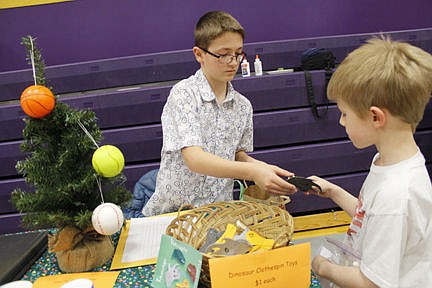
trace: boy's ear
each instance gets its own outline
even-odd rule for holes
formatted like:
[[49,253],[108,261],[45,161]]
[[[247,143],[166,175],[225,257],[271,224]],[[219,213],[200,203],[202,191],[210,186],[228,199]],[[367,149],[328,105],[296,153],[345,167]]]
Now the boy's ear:
[[193,52],[195,57],[198,63],[202,64],[203,57],[203,53],[204,53],[201,49],[195,46],[193,48]]
[[373,126],[376,128],[380,128],[380,127],[384,126],[387,120],[387,116],[386,111],[378,107],[374,106],[373,106],[369,108],[369,110],[371,114]]

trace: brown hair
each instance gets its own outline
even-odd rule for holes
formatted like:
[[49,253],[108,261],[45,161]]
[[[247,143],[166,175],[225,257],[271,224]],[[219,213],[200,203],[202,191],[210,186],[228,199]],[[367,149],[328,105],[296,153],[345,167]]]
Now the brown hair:
[[238,21],[234,17],[227,13],[222,11],[212,11],[203,15],[199,20],[196,25],[194,33],[195,39],[195,46],[206,48],[209,46],[210,42],[220,36],[226,32],[232,32],[239,33],[242,37],[244,39],[245,32],[244,29]]
[[333,100],[340,100],[346,103],[355,112],[362,118],[371,106],[385,108],[394,116],[411,125],[414,129],[423,117],[425,107],[430,99],[432,88],[432,55],[419,48],[403,42],[392,41],[389,37],[382,36],[370,39],[366,43],[349,54],[338,67],[330,80],[328,88],[328,99]]

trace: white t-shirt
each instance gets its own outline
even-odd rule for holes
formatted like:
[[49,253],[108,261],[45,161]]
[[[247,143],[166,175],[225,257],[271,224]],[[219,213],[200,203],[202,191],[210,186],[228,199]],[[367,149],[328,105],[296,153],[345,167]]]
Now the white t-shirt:
[[225,101],[221,104],[217,103],[215,95],[202,71],[198,70],[194,75],[176,84],[171,90],[161,116],[163,131],[163,144],[161,155],[160,169],[158,173],[155,192],[143,209],[143,214],[147,216],[176,211],[183,204],[189,204],[197,206],[220,201],[229,201],[233,199],[233,179],[213,177],[195,173],[189,170],[182,158],[181,149],[190,146],[200,146],[203,150],[228,160],[235,160],[235,153],[241,150],[248,152],[253,151],[253,111],[250,101],[233,89],[232,85],[228,82],[228,89]]
[[351,223],[347,238],[352,247],[360,253],[362,257],[360,268],[365,276],[380,287],[432,287],[432,191],[430,178],[425,166],[425,159],[419,150],[416,155],[395,165],[385,166],[374,166],[375,161],[379,155],[375,155],[368,175],[360,192],[356,214]]

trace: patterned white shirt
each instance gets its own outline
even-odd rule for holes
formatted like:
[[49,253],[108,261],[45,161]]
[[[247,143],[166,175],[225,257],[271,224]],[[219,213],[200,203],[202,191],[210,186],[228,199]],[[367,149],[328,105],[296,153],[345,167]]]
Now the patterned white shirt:
[[215,96],[202,70],[198,70],[194,75],[177,83],[171,90],[161,116],[163,131],[163,145],[161,153],[160,169],[158,173],[155,192],[143,209],[143,214],[147,216],[176,211],[182,204],[191,204],[197,207],[206,204],[221,201],[228,201],[233,199],[233,179],[223,178],[217,178],[192,172],[186,165],[182,157],[181,149],[190,146],[200,146],[203,150],[228,160],[235,160],[235,153],[241,150],[248,152],[253,151],[253,111],[250,101],[233,89],[232,85],[228,82],[228,89],[226,98],[222,104],[218,104]]

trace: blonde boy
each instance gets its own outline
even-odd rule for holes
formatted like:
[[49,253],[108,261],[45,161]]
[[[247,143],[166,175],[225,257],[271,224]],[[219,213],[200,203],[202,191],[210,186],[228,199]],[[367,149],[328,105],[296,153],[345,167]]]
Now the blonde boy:
[[374,145],[378,152],[373,159],[370,170],[357,199],[340,187],[315,176],[309,177],[322,187],[323,192],[320,196],[330,198],[353,217],[346,239],[347,243],[362,255],[359,267],[338,265],[321,256],[316,256],[312,262],[312,267],[316,274],[327,279],[341,287],[432,287],[432,191],[430,178],[425,166],[425,160],[416,143],[412,133],[421,120],[432,91],[432,55],[409,44],[392,41],[388,38],[383,37],[370,40],[365,44],[348,55],[335,72],[329,84],[328,91],[329,99],[336,101],[341,114],[340,123],[345,129],[354,146],[360,149]]
[[158,173],[155,192],[143,209],[143,215],[148,216],[177,210],[183,203],[198,206],[217,201],[228,201],[233,199],[233,178],[250,180],[269,193],[284,194],[295,192],[296,188],[284,180],[279,176],[289,176],[293,174],[281,168],[253,159],[246,152],[252,151],[253,145],[252,107],[249,101],[234,89],[230,82],[236,74],[243,52],[244,29],[237,20],[227,13],[219,11],[205,13],[199,20],[195,29],[195,44],[193,52],[201,67],[193,76],[179,82],[172,88],[162,114],[163,140],[160,169]]

